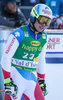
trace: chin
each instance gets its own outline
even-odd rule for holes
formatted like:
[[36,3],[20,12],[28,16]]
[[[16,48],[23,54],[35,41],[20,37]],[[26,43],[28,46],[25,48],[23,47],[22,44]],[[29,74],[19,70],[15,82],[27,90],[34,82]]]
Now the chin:
[[41,32],[45,29],[43,29],[38,32]]

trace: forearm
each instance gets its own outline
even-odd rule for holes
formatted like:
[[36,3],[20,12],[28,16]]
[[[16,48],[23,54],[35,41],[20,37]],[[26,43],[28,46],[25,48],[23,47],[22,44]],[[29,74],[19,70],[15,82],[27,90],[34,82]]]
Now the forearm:
[[4,79],[10,78],[10,72],[6,71],[2,68],[3,76],[4,74]]
[[9,58],[7,57],[5,53],[4,53],[1,60],[2,72],[3,70],[4,79],[11,77],[10,76],[10,63],[11,63]]
[[45,74],[39,74],[37,71],[37,77],[40,78],[45,79]]

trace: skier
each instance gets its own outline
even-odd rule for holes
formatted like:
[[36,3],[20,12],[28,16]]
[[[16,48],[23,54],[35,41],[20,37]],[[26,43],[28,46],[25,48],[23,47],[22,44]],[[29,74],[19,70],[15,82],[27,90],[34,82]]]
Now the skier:
[[[47,35],[44,31],[49,24],[51,23],[52,13],[51,9],[46,5],[44,4],[36,4],[32,9],[30,15],[29,24],[27,25],[22,26],[13,31],[10,35],[7,42],[6,47],[3,54],[1,61],[2,69],[4,77],[4,81],[5,91],[6,91],[5,96],[4,100],[8,100],[6,98],[6,93],[9,97],[9,94],[11,99],[12,100],[21,100],[23,93],[27,96],[27,99],[25,100],[44,100],[44,96],[42,96],[47,94],[47,93],[45,81],[45,69],[44,71],[45,63],[46,46],[47,44]],[[38,83],[39,81],[39,85]]]

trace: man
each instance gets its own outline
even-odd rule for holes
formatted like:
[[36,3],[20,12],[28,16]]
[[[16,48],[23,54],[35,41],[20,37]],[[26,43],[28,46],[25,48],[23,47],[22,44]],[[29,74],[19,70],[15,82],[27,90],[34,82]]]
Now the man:
[[[4,53],[2,57],[1,63],[4,76],[4,82],[6,94],[10,95],[10,96],[12,99],[13,100],[13,98],[16,100],[21,100],[23,93],[27,96],[27,99],[25,100],[44,100],[44,98],[43,94],[46,95],[47,94],[45,80],[45,73],[44,69],[45,65],[45,60],[46,48],[47,36],[44,31],[45,28],[50,24],[52,16],[52,12],[50,8],[47,5],[43,4],[36,4],[32,9],[30,15],[30,20],[29,25],[26,25],[21,27],[17,29],[11,33],[6,45],[6,47]],[[38,83],[39,81],[39,85]],[[39,86],[40,84],[40,88]],[[42,88],[42,91],[41,90]],[[43,93],[42,92],[43,91]]]
[[19,6],[17,4],[16,0],[3,0],[2,4],[3,2],[2,6],[2,10],[1,13],[2,11],[0,18],[1,19],[2,19],[0,23],[2,25],[8,26],[9,27],[14,28],[24,25],[28,24],[28,22],[25,17],[21,10],[20,8],[19,10]]

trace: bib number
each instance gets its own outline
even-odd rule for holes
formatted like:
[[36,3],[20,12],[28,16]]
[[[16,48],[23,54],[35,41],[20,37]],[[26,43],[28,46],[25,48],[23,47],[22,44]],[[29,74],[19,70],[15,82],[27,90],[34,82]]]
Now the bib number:
[[25,52],[24,51],[24,56],[21,58],[29,59],[33,59],[34,58],[34,54],[29,54]]

